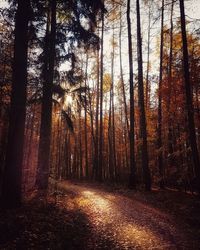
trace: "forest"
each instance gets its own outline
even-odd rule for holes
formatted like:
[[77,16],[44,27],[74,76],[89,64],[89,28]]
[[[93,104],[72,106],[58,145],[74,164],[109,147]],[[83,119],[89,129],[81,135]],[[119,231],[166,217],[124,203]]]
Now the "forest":
[[[200,220],[200,80],[200,2],[195,0],[11,0],[2,0],[0,4],[0,204],[0,249],[199,249]],[[175,216],[171,223],[166,220],[168,214]],[[179,228],[180,220],[185,226],[185,233]],[[34,218],[38,218],[31,227],[30,221]],[[50,225],[56,228],[56,232],[49,229]],[[43,229],[50,233],[43,236]],[[142,217],[143,224],[139,221],[140,212]],[[177,224],[172,230],[174,219]],[[91,240],[87,240],[88,235],[92,235]]]

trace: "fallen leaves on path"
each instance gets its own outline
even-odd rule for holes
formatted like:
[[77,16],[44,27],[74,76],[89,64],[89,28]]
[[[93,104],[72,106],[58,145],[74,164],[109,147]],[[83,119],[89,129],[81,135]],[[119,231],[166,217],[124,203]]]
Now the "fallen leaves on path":
[[106,238],[113,242],[115,249],[188,249],[192,249],[192,245],[188,246],[184,232],[178,227],[169,214],[163,212],[151,206],[130,198],[125,197],[119,194],[114,194],[88,186],[80,185],[75,185],[69,182],[61,182],[59,186],[66,194],[66,207],[74,209],[79,208],[82,212],[86,214],[90,222],[93,226],[93,234],[99,236],[99,243],[101,240],[101,235],[104,240]]
[[[200,232],[199,223],[199,200],[176,193],[170,193],[158,191],[149,193],[128,191],[127,189],[116,190],[103,185],[84,183],[75,183],[62,180],[47,198],[42,197],[32,198],[26,201],[22,207],[14,210],[0,211],[0,250],[16,249],[23,250],[31,249],[36,250],[93,250],[97,249],[102,250],[128,250],[141,249],[174,250],[172,249],[198,250],[200,241],[198,232]],[[53,189],[57,185],[51,185]],[[167,204],[166,209],[162,209]]]

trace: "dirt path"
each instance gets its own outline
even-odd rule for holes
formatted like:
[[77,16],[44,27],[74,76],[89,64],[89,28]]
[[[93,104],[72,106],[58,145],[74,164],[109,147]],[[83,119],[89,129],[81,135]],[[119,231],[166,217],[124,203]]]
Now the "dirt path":
[[131,199],[119,194],[114,194],[104,190],[89,186],[77,184],[79,185],[68,182],[60,182],[58,188],[63,190],[65,195],[65,204],[68,210],[78,209],[86,215],[92,228],[93,233],[93,237],[91,245],[95,245],[94,249],[110,249],[110,246],[106,248],[105,243],[106,242],[112,243],[112,249],[160,249],[193,249],[192,244],[188,245],[186,241],[186,237],[182,228],[175,223],[173,218],[168,214],[160,211],[160,210],[132,198]]

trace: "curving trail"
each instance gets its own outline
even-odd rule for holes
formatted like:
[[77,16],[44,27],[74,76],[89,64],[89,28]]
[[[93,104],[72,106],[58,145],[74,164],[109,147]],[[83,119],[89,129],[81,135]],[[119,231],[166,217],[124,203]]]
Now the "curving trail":
[[112,249],[160,249],[158,250],[167,249],[171,250],[176,249],[193,249],[191,245],[187,246],[186,237],[183,230],[176,224],[170,215],[132,198],[128,198],[122,195],[110,192],[94,187],[78,184],[79,185],[64,181],[59,183],[59,189],[63,190],[65,194],[65,205],[67,209],[80,209],[88,218],[93,231],[92,233],[91,242],[88,243],[88,247],[91,243],[91,249],[111,249],[110,247],[106,248],[105,242],[112,242]]

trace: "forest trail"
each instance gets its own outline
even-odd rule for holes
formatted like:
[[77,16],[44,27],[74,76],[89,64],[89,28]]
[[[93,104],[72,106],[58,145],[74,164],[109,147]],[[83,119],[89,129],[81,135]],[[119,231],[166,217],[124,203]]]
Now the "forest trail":
[[[112,249],[163,249],[193,249],[192,245],[188,246],[185,233],[183,228],[174,222],[174,218],[170,215],[146,203],[139,201],[136,199],[127,197],[118,193],[109,192],[101,188],[85,185],[87,184],[75,184],[67,181],[63,181],[58,183],[58,188],[63,191],[65,205],[68,210],[79,210],[87,216],[90,225],[92,229],[91,245],[96,249],[110,249],[110,245],[112,245]],[[105,242],[109,242],[109,247],[106,248]]]

